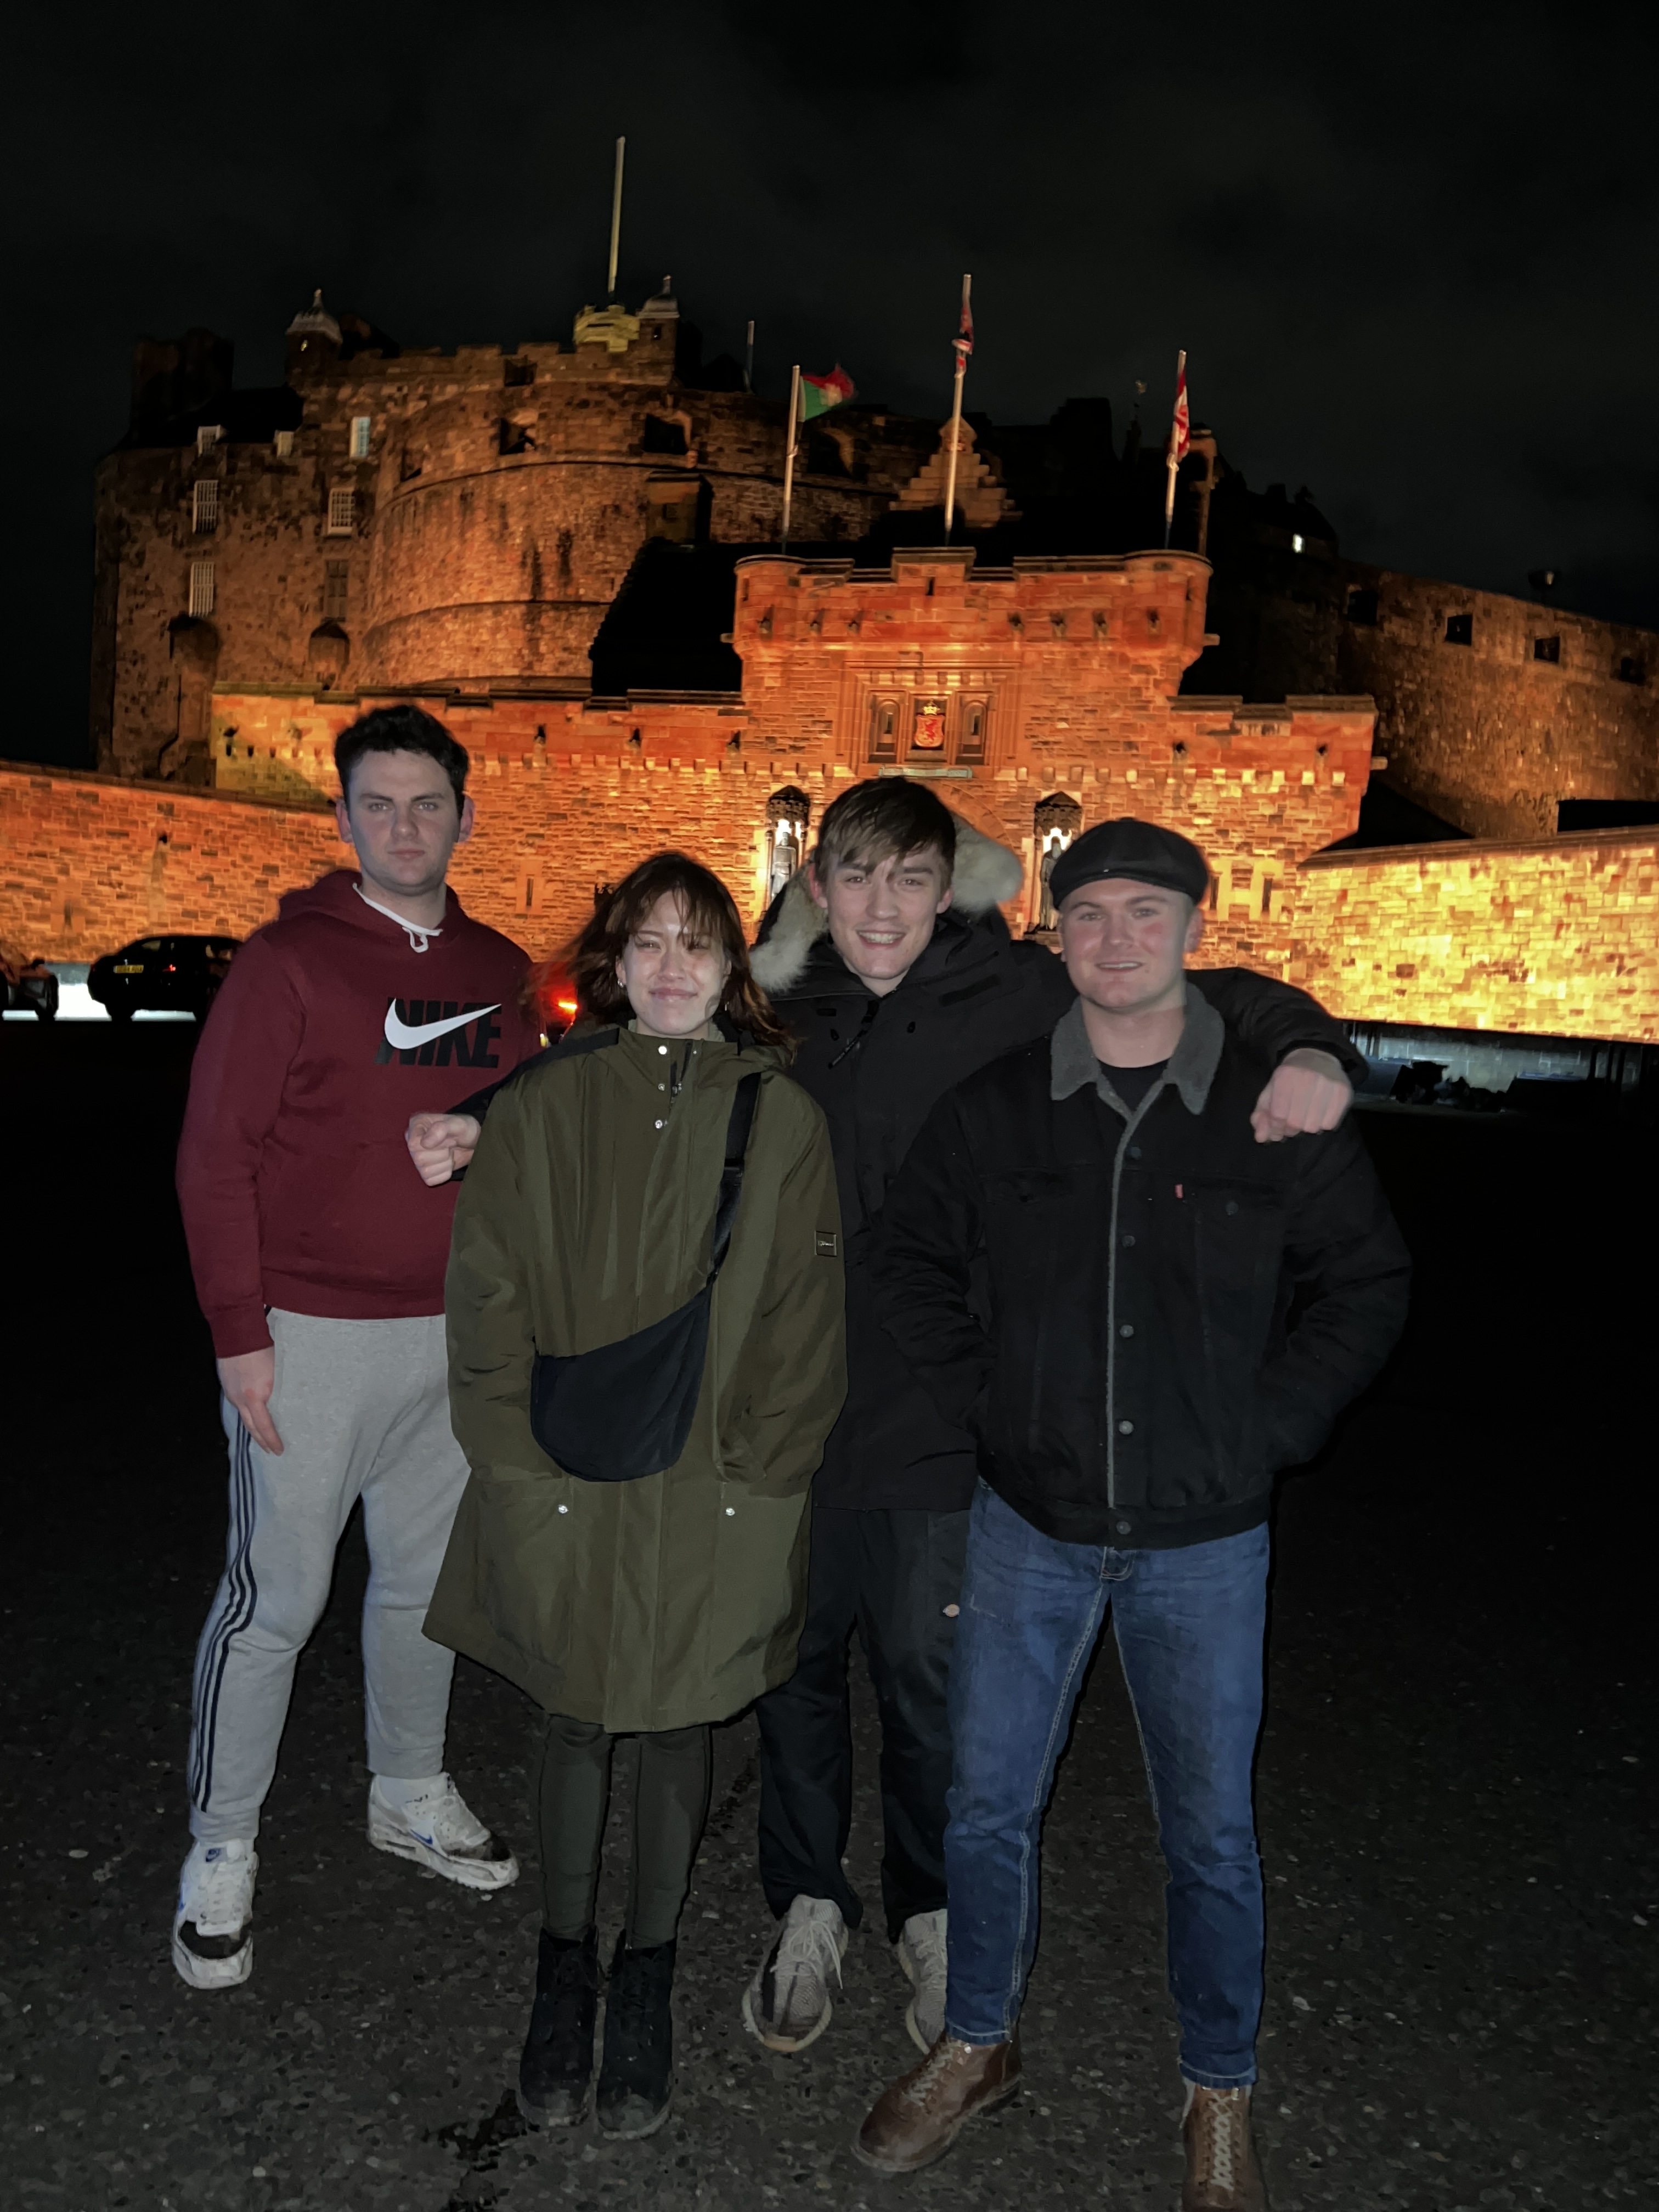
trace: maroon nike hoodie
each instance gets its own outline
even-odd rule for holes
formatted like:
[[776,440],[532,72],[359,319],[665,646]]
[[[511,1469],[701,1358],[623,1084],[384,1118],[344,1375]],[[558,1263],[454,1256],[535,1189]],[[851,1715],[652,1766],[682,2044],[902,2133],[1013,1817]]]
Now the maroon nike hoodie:
[[403,926],[365,903],[352,873],[337,872],[280,899],[278,921],[255,933],[238,951],[198,1043],[178,1161],[177,1185],[199,1301],[221,1358],[268,1346],[267,1307],[333,1318],[392,1318],[441,1313],[457,1186],[427,1187],[418,1177],[404,1141],[411,1113],[446,1110],[538,1050],[538,1024],[518,1006],[527,956],[506,937],[469,919],[450,890],[443,924],[419,952]]

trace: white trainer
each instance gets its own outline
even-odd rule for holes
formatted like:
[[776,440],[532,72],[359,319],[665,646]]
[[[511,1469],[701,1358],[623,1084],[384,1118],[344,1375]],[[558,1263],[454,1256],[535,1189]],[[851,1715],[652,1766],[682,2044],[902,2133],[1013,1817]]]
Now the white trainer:
[[905,2025],[914,2045],[926,2055],[944,2033],[948,1968],[946,1910],[914,1915],[904,1923],[894,1952],[915,1992],[905,2012]]
[[182,1869],[172,1936],[172,1956],[179,1976],[192,1988],[209,1990],[236,1986],[249,1978],[252,1962],[252,1903],[258,1859],[251,1839],[210,1844],[196,1841]]
[[803,2051],[822,2034],[833,2015],[829,1983],[841,1986],[841,1966],[848,1944],[848,1932],[839,1907],[832,1900],[796,1895],[741,2002],[744,2025],[767,2048],[787,2054]]
[[412,1862],[461,1885],[480,1890],[495,1890],[512,1884],[519,1875],[518,1862],[504,1842],[495,1837],[469,1808],[447,1773],[438,1776],[404,1803],[393,1802],[377,1776],[370,1784],[368,1823],[368,1840],[375,1848]]

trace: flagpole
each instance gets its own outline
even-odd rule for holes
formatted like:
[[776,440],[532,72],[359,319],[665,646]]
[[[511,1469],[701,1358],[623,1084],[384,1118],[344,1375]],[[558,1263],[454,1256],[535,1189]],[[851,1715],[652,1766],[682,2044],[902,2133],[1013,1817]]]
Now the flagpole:
[[[955,343],[956,357],[945,500],[945,542],[948,545],[952,538],[959,441],[967,354],[960,340]],[[968,328],[971,276],[964,273],[963,283],[962,306],[963,328]]]
[[612,209],[610,237],[607,286],[607,300],[613,302],[616,297],[623,198],[625,137],[619,136],[616,141]]
[[799,362],[793,367],[787,431],[781,538],[781,550],[787,551],[790,526],[796,442],[796,430],[800,385],[800,368]]
[[[1176,428],[1173,420],[1169,438],[1166,461],[1167,475],[1164,540],[1164,548],[1168,550],[1170,541],[1179,459]],[[1187,356],[1184,348],[1178,354],[1176,388],[1178,400],[1181,393]]]
[[753,391],[752,376],[754,358],[755,320],[750,318],[746,328],[744,375],[744,391]]

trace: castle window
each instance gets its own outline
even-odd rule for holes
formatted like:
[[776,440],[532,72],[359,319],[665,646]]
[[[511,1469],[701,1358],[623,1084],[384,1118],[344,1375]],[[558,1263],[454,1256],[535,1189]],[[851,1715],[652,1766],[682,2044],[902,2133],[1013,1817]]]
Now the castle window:
[[352,417],[350,431],[350,455],[355,460],[369,458],[372,428],[372,416],[360,416]]
[[292,457],[295,448],[295,432],[290,429],[278,429],[274,435],[274,450],[276,458],[283,459]]
[[769,907],[799,867],[805,856],[811,802],[806,793],[793,787],[787,787],[774,794],[767,802],[767,878],[766,901]]
[[645,419],[641,439],[641,450],[648,453],[685,455],[689,449],[684,426],[678,421],[648,414]]
[[981,699],[963,698],[960,702],[957,758],[962,763],[979,763],[985,759],[988,724],[988,702]]
[[210,618],[216,610],[215,564],[210,561],[195,561],[190,564],[188,612],[192,618]]
[[898,701],[892,698],[878,698],[872,701],[869,757],[875,761],[895,761],[897,757]]
[[218,500],[219,486],[216,478],[197,479],[192,485],[192,530],[199,534],[216,530],[218,519]]
[[325,564],[324,605],[325,620],[343,621],[348,616],[349,564],[346,560],[329,560]]
[[1358,587],[1348,590],[1346,609],[1346,619],[1358,624],[1374,626],[1378,623],[1378,593],[1374,588]]
[[1615,672],[1617,680],[1632,684],[1643,684],[1646,678],[1646,665],[1639,656],[1626,655],[1620,658]]
[[529,386],[533,382],[535,371],[533,362],[523,359],[507,359],[504,364],[503,385],[510,387]]
[[1536,637],[1533,641],[1533,658],[1536,661],[1552,664],[1559,664],[1561,639],[1559,635]]
[[808,473],[844,477],[848,472],[846,458],[841,441],[828,432],[809,431],[806,435],[805,468]]
[[503,418],[498,425],[498,450],[503,455],[512,455],[534,449],[536,443],[530,423]]
[[211,451],[217,446],[223,437],[223,425],[201,425],[198,428],[196,443],[198,454],[204,454]]
[[331,489],[328,495],[327,532],[331,535],[351,534],[355,527],[355,491],[349,488]]
[[1448,616],[1445,620],[1444,641],[1449,644],[1468,647],[1473,644],[1473,613],[1459,613]]

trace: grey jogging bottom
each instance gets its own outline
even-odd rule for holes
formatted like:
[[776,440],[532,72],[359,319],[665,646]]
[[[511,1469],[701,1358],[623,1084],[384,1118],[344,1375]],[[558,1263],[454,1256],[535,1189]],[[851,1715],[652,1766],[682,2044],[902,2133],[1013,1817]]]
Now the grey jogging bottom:
[[375,1774],[410,1781],[440,1774],[454,1655],[425,1638],[422,1626],[468,1469],[450,1428],[444,1316],[345,1321],[273,1310],[269,1318],[276,1355],[270,1414],[285,1449],[279,1456],[263,1451],[228,1404],[222,1407],[230,1449],[230,1509],[227,1563],[197,1651],[188,1776],[192,1834],[209,1844],[254,1837],[276,1767],[297,1659],[326,1604],[338,1542],[354,1504],[362,1498],[371,1570],[362,1620],[368,1767]]

